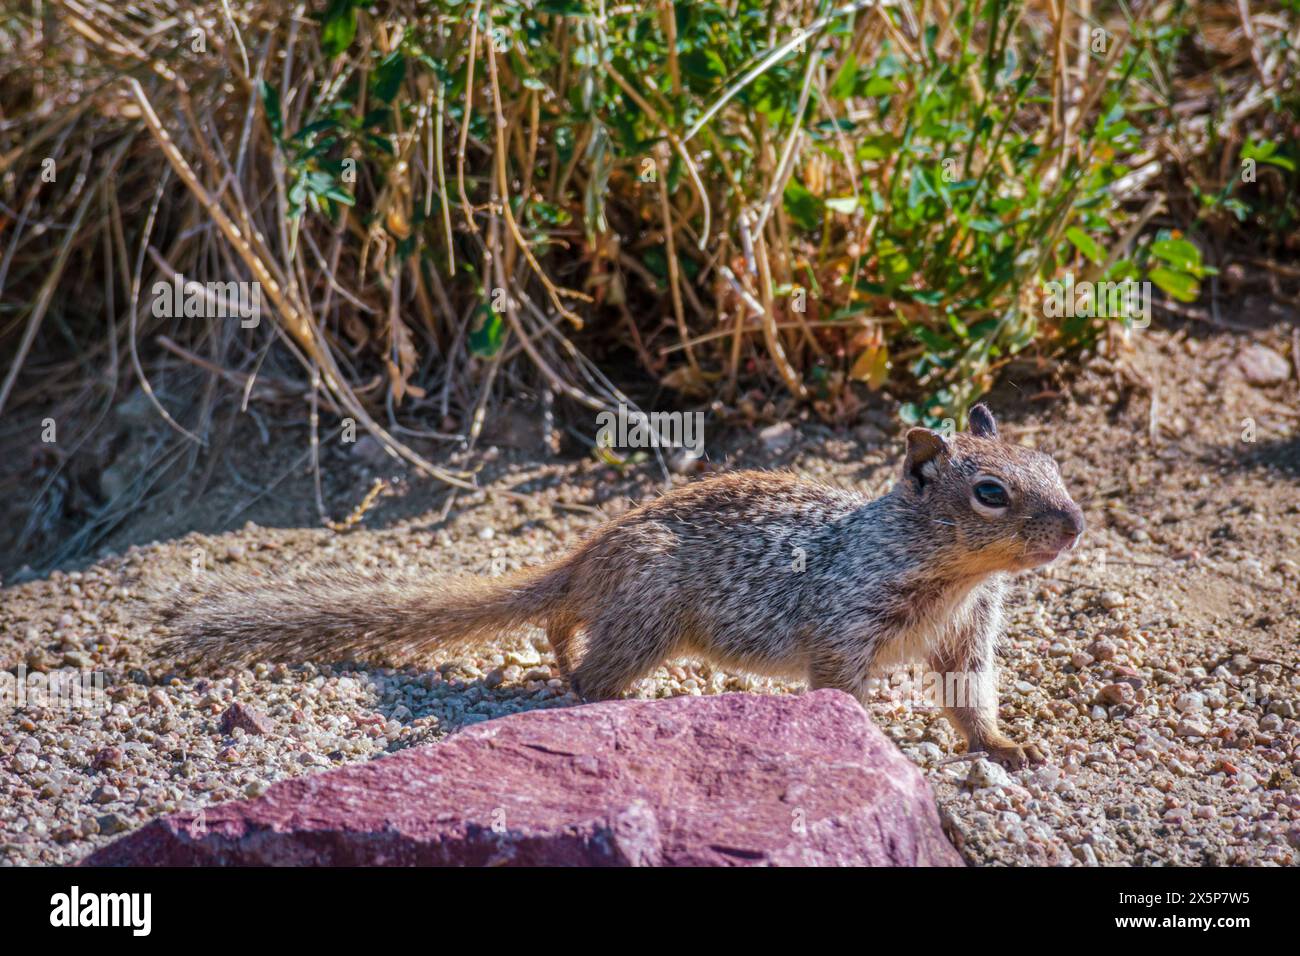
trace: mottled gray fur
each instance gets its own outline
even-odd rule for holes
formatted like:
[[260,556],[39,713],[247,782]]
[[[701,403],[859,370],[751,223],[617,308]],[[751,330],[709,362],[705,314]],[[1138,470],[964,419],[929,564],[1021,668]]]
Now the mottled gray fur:
[[[1082,514],[1065,490],[1051,457],[1001,441],[991,413],[978,405],[971,413],[972,432],[946,438],[922,428],[909,431],[902,477],[888,494],[873,500],[857,493],[780,473],[740,472],[688,484],[609,522],[572,553],[549,566],[502,579],[419,580],[324,570],[271,584],[240,578],[174,609],[171,651],[215,661],[345,658],[411,662],[435,646],[483,639],[524,622],[545,627],[561,669],[584,699],[612,698],[671,657],[703,657],[727,669],[806,678],[813,687],[835,687],[864,700],[868,677],[905,660],[929,663],[934,671],[971,673],[983,690],[976,704],[947,711],[974,751],[982,748],[1009,765],[1042,758],[1034,745],[1016,745],[997,730],[995,645],[1000,632],[1005,575],[1044,563],[1075,543],[1083,528]],[[975,486],[991,479],[1006,491],[1007,503],[992,509],[976,499]]]

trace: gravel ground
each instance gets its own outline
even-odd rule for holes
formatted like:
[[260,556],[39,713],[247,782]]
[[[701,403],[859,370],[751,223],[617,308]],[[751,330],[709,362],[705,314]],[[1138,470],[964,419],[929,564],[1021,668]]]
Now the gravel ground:
[[[1014,736],[1043,741],[1051,756],[1040,768],[1012,773],[960,753],[955,734],[941,716],[883,699],[872,704],[873,717],[931,779],[951,836],[971,863],[1080,865],[1213,864],[1294,865],[1300,858],[1300,498],[1296,381],[1259,387],[1244,378],[1246,340],[1149,331],[1122,361],[1091,356],[1085,371],[1068,383],[1032,394],[1009,387],[991,397],[1007,434],[1055,453],[1090,525],[1084,545],[1058,566],[1020,577],[1010,605],[1002,681],[1002,720]],[[443,521],[425,483],[403,481],[350,533],[252,524],[219,533],[176,535],[155,515],[157,543],[126,545],[148,533],[147,524],[123,529],[119,550],[81,568],[7,586],[0,604],[0,666],[13,672],[105,674],[101,707],[0,707],[0,861],[7,865],[67,863],[159,814],[260,793],[272,782],[440,738],[463,726],[521,710],[574,704],[540,633],[512,635],[471,655],[441,656],[420,670],[264,665],[231,675],[172,675],[148,654],[157,637],[145,611],[176,578],[219,565],[267,575],[311,562],[482,574],[546,561],[610,513],[655,490],[659,476],[646,466],[622,475],[592,460],[548,461],[505,448],[487,450],[488,475],[532,497],[528,505],[465,496]],[[879,409],[857,428],[840,433],[807,420],[790,429],[733,429],[710,440],[710,468],[779,466],[879,493],[891,483],[899,450],[896,422]],[[800,685],[723,673],[702,664],[679,661],[642,683],[640,695],[799,692]],[[344,503],[360,499],[377,465],[360,447],[331,478]],[[295,475],[273,499],[310,500],[309,479]],[[294,524],[268,500],[247,512],[265,523]],[[1285,356],[1287,337],[1277,328],[1255,338]],[[1254,424],[1254,442],[1241,441],[1247,418]]]

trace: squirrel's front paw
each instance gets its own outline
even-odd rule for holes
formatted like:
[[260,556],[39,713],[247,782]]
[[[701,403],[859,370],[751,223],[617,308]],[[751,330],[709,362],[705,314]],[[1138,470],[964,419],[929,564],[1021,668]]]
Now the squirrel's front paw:
[[1020,769],[1028,765],[1041,763],[1045,761],[1046,757],[1038,746],[1032,743],[1018,744],[1005,738],[998,741],[990,741],[983,748],[989,758],[1010,769]]

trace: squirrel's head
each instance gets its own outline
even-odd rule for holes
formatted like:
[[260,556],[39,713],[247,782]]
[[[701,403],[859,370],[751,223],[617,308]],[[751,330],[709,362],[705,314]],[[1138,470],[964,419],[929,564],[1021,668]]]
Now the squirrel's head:
[[901,493],[918,502],[927,517],[953,534],[960,554],[969,556],[981,571],[1019,571],[1045,564],[1076,545],[1084,529],[1083,513],[1064,487],[1057,464],[1049,455],[1000,440],[995,419],[987,407],[978,403],[969,412],[969,431],[947,437],[926,428],[912,428],[907,434]]

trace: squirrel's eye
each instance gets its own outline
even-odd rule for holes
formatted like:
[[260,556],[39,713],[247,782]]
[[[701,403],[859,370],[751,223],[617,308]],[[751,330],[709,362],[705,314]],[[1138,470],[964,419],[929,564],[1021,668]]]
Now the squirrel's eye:
[[973,489],[974,496],[979,503],[989,508],[1005,508],[1009,506],[1009,496],[1005,487],[998,482],[986,479],[976,483]]

